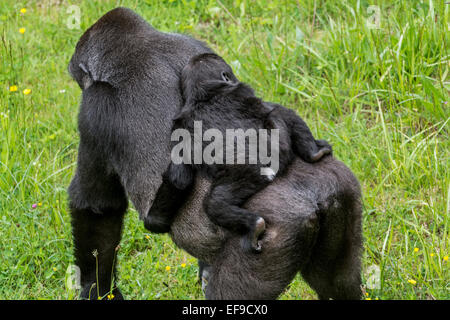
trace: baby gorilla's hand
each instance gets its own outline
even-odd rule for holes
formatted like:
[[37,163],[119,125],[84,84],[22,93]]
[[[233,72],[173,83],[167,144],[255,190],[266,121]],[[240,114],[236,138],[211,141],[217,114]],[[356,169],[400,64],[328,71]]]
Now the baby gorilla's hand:
[[256,253],[262,252],[261,238],[266,228],[265,221],[262,217],[257,217],[253,226],[246,236],[243,237],[242,241],[242,245],[244,249],[244,250],[249,251]]
[[324,156],[332,153],[332,147],[327,141],[323,140],[314,140],[316,141],[317,149],[318,149],[311,157],[312,162],[316,162],[323,158]]

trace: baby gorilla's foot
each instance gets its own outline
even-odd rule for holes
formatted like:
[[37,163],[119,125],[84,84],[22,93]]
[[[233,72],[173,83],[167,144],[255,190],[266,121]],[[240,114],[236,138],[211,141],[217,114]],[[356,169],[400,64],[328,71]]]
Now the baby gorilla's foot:
[[266,228],[265,221],[262,217],[258,217],[255,222],[254,226],[244,238],[243,241],[243,246],[245,250],[251,251],[255,253],[258,253],[262,251],[261,238],[261,237],[264,232]]
[[151,232],[156,233],[166,233],[170,231],[171,221],[171,220],[166,217],[160,216],[153,216],[149,214],[148,214],[146,218],[145,216],[144,223],[145,228]]
[[332,152],[332,148],[330,144],[327,141],[323,140],[316,140],[316,144],[318,148],[318,151],[311,156],[311,160],[314,162],[316,162],[323,158],[325,155],[333,153]]

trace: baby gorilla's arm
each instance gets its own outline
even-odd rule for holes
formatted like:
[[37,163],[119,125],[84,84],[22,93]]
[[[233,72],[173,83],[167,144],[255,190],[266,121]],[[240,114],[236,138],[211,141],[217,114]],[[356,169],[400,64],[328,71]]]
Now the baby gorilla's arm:
[[190,192],[189,186],[192,185],[194,178],[194,174],[192,168],[186,165],[175,165],[171,163],[168,169],[163,176],[163,181],[156,195],[151,208],[145,217],[144,224],[145,228],[154,233],[165,233],[170,231],[170,227],[174,217],[178,210],[185,201]]
[[238,234],[245,235],[242,239],[242,245],[246,251],[260,252],[262,250],[260,238],[265,230],[265,222],[262,217],[241,207],[246,200],[254,194],[261,190],[271,182],[259,174],[259,170],[253,172],[246,170],[240,172],[236,172],[225,175],[214,182],[210,192],[204,203],[206,213],[213,223]]
[[285,122],[287,127],[290,131],[290,135],[294,152],[304,160],[311,163],[319,161],[324,156],[332,153],[332,147],[326,140],[315,140],[315,139],[306,123],[292,110],[279,105],[276,108],[269,116],[280,116]]

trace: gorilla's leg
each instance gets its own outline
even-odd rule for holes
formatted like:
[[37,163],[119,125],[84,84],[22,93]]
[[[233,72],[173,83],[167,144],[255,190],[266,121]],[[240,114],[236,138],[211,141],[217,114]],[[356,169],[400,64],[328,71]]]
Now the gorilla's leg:
[[[72,223],[75,251],[76,264],[80,268],[82,289],[81,298],[92,299],[105,296],[110,291],[112,278],[115,273],[115,262],[116,248],[120,242],[122,223],[124,211],[104,208],[102,213],[96,213],[89,209],[78,209],[72,208],[71,212],[72,216]],[[122,295],[118,289],[114,288],[112,292],[117,299],[122,299]]]
[[354,300],[361,299],[362,294],[361,287],[361,268],[360,253],[362,245],[361,222],[361,208],[358,200],[342,201],[342,206],[334,211],[329,208],[320,218],[320,227],[318,239],[313,251],[310,261],[301,271],[303,277],[306,281],[317,293],[320,299],[333,299],[337,300],[350,299]]
[[252,174],[248,173],[239,177],[231,175],[222,177],[215,181],[208,196],[205,201],[205,211],[209,218],[216,224],[243,236],[242,243],[245,250],[256,252],[260,252],[262,250],[260,238],[265,229],[265,220],[257,214],[241,207],[248,198],[265,187],[270,181],[258,173]]
[[112,279],[115,273],[116,249],[120,242],[123,219],[124,214],[127,208],[127,199],[117,176],[113,175],[108,175],[94,162],[83,161],[87,154],[80,153],[77,171],[69,189],[71,215],[75,254],[75,263],[80,268],[82,289],[81,298],[97,299],[106,295],[112,290],[115,299],[122,299],[120,291],[112,286]]
[[198,260],[199,272],[198,271],[199,282],[201,285],[203,293],[205,293],[206,287],[209,281],[210,276],[212,267],[208,264],[207,263],[200,260]]

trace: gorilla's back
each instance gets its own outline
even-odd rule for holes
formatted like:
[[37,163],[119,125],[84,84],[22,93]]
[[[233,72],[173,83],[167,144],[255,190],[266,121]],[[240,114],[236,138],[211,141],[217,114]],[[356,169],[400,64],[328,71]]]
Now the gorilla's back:
[[[347,214],[340,208],[348,202],[359,201],[360,197],[359,182],[350,170],[341,162],[329,155],[317,163],[308,163],[298,158],[291,164],[283,176],[278,177],[267,187],[253,196],[246,202],[245,207],[251,211],[256,212],[266,220],[267,228],[263,243],[263,251],[260,259],[266,259],[265,255],[274,255],[274,260],[279,255],[290,254],[292,249],[299,250],[296,242],[308,232],[317,232],[316,228],[319,210],[326,216],[338,212],[338,216]],[[195,257],[210,264],[220,255],[227,240],[227,235],[225,230],[218,227],[209,220],[203,209],[203,199],[209,193],[210,182],[202,177],[197,177],[195,186],[188,200],[178,213],[171,229],[171,236],[175,243]],[[239,255],[241,248],[234,247],[234,254]],[[288,261],[292,263],[290,259],[280,259],[280,261]]]

